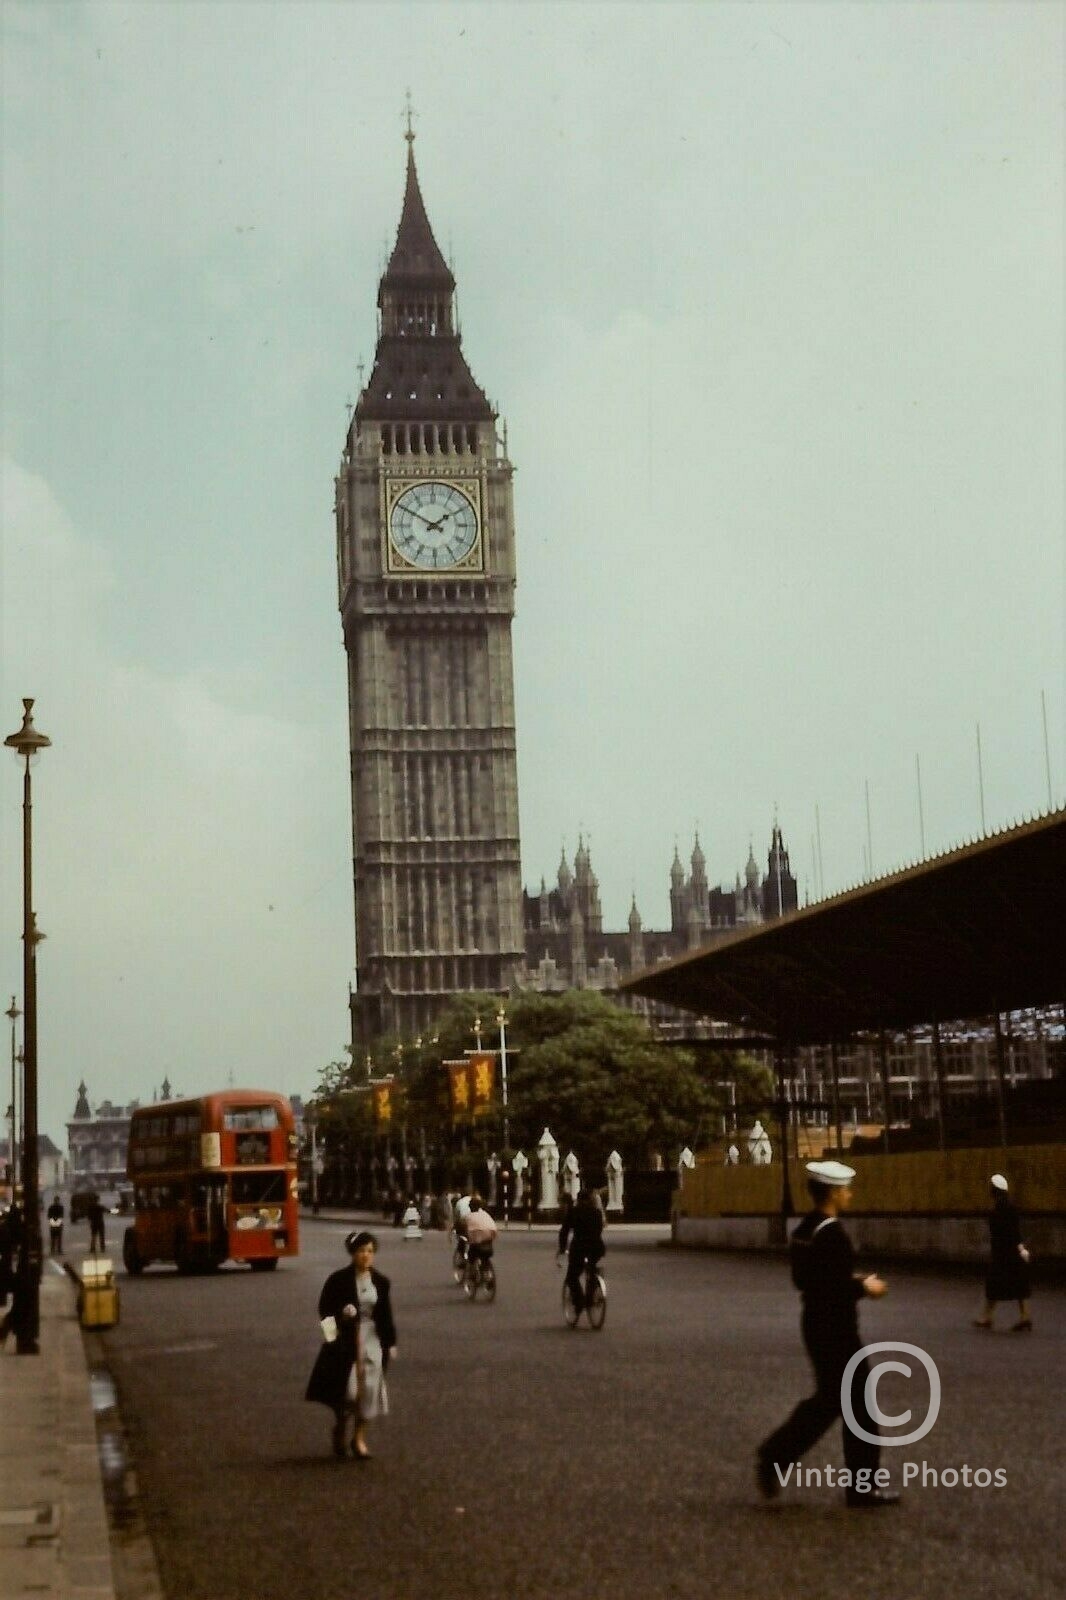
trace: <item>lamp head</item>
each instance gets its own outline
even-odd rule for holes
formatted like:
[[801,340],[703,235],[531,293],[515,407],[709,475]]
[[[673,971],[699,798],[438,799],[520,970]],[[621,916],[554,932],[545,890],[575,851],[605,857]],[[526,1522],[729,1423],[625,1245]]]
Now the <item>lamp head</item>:
[[35,701],[31,698],[23,698],[24,717],[21,729],[5,738],[4,744],[15,751],[17,758],[29,760],[32,764],[41,750],[51,745],[50,739],[38,731],[33,725],[32,710]]

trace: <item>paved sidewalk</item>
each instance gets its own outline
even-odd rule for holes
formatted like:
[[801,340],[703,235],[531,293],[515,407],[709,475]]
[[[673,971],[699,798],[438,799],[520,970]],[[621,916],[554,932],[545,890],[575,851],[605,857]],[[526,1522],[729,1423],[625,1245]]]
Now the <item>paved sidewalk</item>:
[[16,1356],[13,1333],[0,1354],[0,1600],[114,1600],[112,1563],[88,1371],[75,1309],[75,1287],[51,1260],[45,1260],[41,1286],[40,1355]]

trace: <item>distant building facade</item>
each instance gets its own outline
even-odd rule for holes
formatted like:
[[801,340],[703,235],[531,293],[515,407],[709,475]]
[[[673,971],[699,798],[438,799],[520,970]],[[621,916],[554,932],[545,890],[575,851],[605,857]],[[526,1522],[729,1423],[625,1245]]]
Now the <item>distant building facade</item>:
[[[62,1152],[47,1134],[38,1134],[38,1168],[40,1193],[62,1186],[66,1179],[67,1162]],[[0,1186],[5,1198],[10,1198],[10,1138],[0,1139],[0,1171],[3,1175],[3,1182]]]
[[[765,879],[761,876],[751,848],[743,876],[738,871],[733,887],[711,886],[707,880],[706,859],[697,833],[687,875],[676,847],[669,877],[670,929],[646,930],[634,897],[625,931],[604,931],[598,884],[586,842],[580,837],[572,870],[563,852],[553,889],[542,879],[538,893],[524,892],[525,965],[519,986],[553,994],[572,988],[590,988],[615,995],[626,978],[644,968],[679,956],[739,928],[761,924],[798,908],[798,890],[780,828],[774,823]],[[621,997],[628,1006],[657,1014],[661,1009],[632,996]]]
[[124,1106],[104,1100],[94,1110],[90,1107],[86,1083],[79,1083],[76,1107],[67,1125],[69,1176],[73,1187],[86,1186],[101,1189],[114,1188],[126,1181],[126,1159],[130,1118],[141,1102],[135,1100]]

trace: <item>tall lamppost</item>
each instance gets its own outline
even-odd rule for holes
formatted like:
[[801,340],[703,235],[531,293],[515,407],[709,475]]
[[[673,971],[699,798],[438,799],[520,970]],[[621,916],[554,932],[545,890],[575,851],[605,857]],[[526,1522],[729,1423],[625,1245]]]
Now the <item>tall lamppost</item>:
[[50,746],[50,739],[35,729],[32,718],[33,698],[23,698],[24,714],[22,727],[3,741],[24,764],[23,801],[23,885],[24,891],[23,922],[24,992],[25,1007],[23,1041],[24,1069],[23,1158],[23,1237],[15,1289],[17,1354],[38,1353],[41,1242],[38,1203],[37,1038],[36,993],[36,933],[32,893],[32,807],[30,767],[41,750]]
[[495,1020],[500,1030],[501,1083],[503,1116],[503,1143],[505,1151],[510,1151],[508,1103],[508,1084],[506,1034],[506,1015],[505,1008],[502,1004]]
[[9,1166],[12,1202],[14,1202],[17,1177],[17,1071],[16,1022],[21,1013],[16,1004],[16,998],[12,995],[11,1004],[5,1014],[11,1020],[11,1098],[9,1112],[9,1129],[10,1133],[9,1154]]
[[20,1048],[16,1055],[18,1098],[16,1113],[16,1130],[17,1136],[16,1149],[18,1161],[18,1169],[21,1178],[24,1166],[24,1112],[25,1090],[24,1067],[24,1051]]
[[319,1208],[318,1189],[319,1167],[319,1156],[317,1142],[317,1107],[313,1101],[306,1106],[305,1122],[310,1134],[310,1195],[312,1214],[318,1216]]

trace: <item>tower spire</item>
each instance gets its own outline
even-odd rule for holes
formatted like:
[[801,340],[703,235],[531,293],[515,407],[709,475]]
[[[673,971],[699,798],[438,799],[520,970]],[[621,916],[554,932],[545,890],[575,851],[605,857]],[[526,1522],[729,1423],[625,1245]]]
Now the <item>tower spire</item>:
[[408,145],[409,154],[413,159],[413,144],[416,136],[413,125],[414,119],[411,91],[408,87],[405,97],[406,101],[405,108],[406,128],[404,138]]

